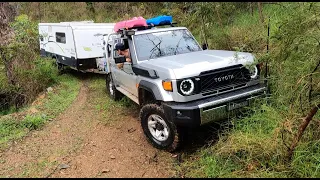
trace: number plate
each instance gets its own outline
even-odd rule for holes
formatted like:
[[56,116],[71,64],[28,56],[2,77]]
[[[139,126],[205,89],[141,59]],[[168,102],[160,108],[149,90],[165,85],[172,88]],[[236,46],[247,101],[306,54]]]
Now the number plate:
[[248,104],[249,104],[247,100],[246,101],[238,102],[233,102],[229,103],[228,108],[229,112],[231,110],[237,109],[241,107],[248,106]]

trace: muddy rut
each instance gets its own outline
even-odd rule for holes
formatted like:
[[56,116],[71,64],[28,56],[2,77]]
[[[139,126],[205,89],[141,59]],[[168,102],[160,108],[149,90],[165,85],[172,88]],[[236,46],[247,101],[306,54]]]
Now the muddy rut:
[[101,119],[105,118],[95,111],[95,106],[90,100],[93,95],[88,87],[89,80],[83,80],[78,96],[67,110],[48,123],[40,130],[31,133],[21,141],[12,146],[4,152],[0,152],[0,173],[1,177],[174,177],[173,164],[174,159],[170,153],[158,150],[154,148],[146,141],[139,122],[137,113],[130,115],[119,115],[118,120],[108,124],[101,123]]

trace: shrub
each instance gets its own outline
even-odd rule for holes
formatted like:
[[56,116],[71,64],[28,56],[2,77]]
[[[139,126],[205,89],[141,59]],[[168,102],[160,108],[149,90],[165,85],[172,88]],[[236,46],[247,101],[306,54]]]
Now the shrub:
[[47,116],[39,116],[41,115],[33,116],[28,115],[23,119],[25,120],[21,121],[20,125],[22,128],[26,128],[30,130],[34,130],[38,129],[43,126],[47,118],[45,117]]
[[17,108],[31,101],[42,91],[48,86],[56,82],[57,71],[50,59],[40,58],[39,51],[38,32],[37,23],[30,20],[27,15],[22,14],[22,15],[17,16],[11,26],[15,34],[15,39],[7,47],[2,47],[3,56],[1,56],[1,61],[4,66],[0,75],[0,80],[4,82],[6,81],[5,85],[1,85],[0,90],[0,96],[2,96],[3,101],[0,102],[0,110],[8,109],[9,107],[13,105]]

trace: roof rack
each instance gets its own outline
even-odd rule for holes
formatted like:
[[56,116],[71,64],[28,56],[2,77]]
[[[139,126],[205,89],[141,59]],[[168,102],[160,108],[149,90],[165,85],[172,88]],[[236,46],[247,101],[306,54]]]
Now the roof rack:
[[121,34],[122,38],[124,36],[129,36],[134,35],[135,30],[136,31],[140,31],[155,28],[153,27],[166,26],[170,25],[171,27],[175,27],[174,25],[178,23],[167,23],[169,24],[153,25],[154,24],[146,26],[141,26],[129,28],[121,28],[119,32],[117,33]]
[[[123,35],[129,36],[133,35],[135,31],[139,31],[144,30],[151,29],[155,27],[163,26],[167,26],[170,25],[171,27],[175,27],[173,26],[178,23],[172,23],[172,16],[160,15],[162,16],[159,16],[145,20],[143,17],[136,17],[128,21],[130,25],[127,25],[127,28],[126,25],[127,21],[123,21],[119,22],[115,25],[115,31],[116,31],[123,36],[125,36]],[[118,28],[118,26],[122,26],[122,28]],[[136,21],[136,23],[133,22]],[[123,23],[125,24],[120,24]]]
[[88,20],[90,21],[75,21],[65,22],[61,22],[59,23],[64,24],[77,23],[94,23],[94,21],[92,20]]
[[154,25],[153,24],[146,26],[140,26],[129,28],[124,28],[120,29],[120,32],[124,30],[137,30],[137,31],[150,29],[156,27],[162,26],[166,26],[170,25],[171,27],[175,27],[174,25],[178,24],[176,23],[167,23],[169,24]]

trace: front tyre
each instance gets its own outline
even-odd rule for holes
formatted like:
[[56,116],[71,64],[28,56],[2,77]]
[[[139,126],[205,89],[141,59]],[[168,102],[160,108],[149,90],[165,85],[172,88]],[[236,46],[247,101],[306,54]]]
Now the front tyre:
[[148,104],[144,106],[143,106],[140,112],[141,125],[145,135],[150,143],[155,147],[159,149],[168,150],[166,151],[172,152],[176,150],[179,146],[180,145],[181,137],[177,130],[177,128],[173,122],[167,120],[166,116],[165,116],[163,108],[155,104]]

